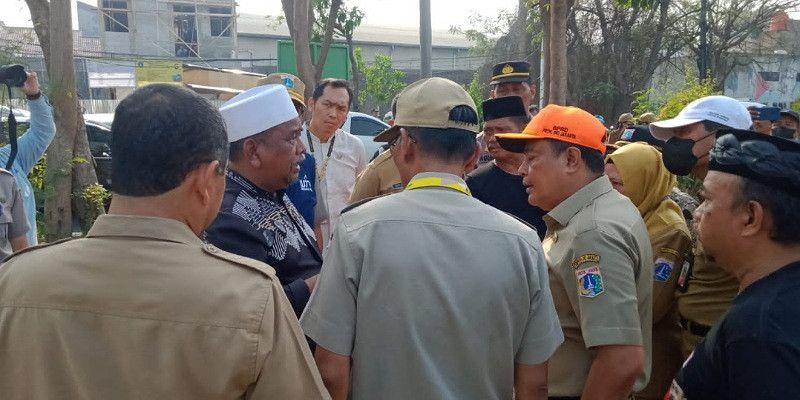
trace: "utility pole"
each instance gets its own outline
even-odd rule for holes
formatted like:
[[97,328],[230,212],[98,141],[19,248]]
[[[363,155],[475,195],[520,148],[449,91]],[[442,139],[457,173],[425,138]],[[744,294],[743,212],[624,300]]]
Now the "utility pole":
[[710,66],[708,37],[709,29],[707,16],[708,18],[709,7],[708,0],[700,0],[700,14],[699,27],[700,31],[699,44],[699,57],[698,62],[699,76],[701,80],[707,79]]
[[432,67],[431,63],[432,53],[431,13],[430,0],[420,0],[420,40],[421,62],[420,73],[421,71],[421,78],[427,78],[432,76]]

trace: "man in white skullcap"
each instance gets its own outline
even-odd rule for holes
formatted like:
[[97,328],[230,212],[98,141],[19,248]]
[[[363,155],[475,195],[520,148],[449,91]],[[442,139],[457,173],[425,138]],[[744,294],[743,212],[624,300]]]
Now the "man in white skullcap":
[[219,214],[206,232],[206,239],[221,249],[267,263],[274,268],[297,315],[305,308],[321,268],[322,259],[315,240],[313,231],[284,192],[297,179],[305,148],[299,137],[302,131],[301,122],[286,88],[281,85],[264,85],[246,91],[229,100],[219,109],[227,126],[230,150],[225,193]]

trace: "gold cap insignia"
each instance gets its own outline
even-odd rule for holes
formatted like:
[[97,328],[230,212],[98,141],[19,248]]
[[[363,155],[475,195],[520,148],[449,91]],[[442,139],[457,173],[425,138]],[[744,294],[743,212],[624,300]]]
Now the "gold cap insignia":
[[502,73],[504,74],[508,74],[514,72],[514,68],[511,65],[507,64],[502,68]]

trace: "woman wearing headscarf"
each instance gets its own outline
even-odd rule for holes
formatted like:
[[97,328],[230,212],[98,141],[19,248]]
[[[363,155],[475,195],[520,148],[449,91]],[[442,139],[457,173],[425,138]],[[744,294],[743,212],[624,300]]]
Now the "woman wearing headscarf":
[[682,363],[680,340],[680,328],[676,305],[676,292],[683,265],[691,248],[691,239],[688,227],[678,204],[667,197],[676,183],[676,177],[665,168],[659,151],[654,147],[644,143],[631,143],[623,146],[606,158],[606,173],[617,191],[629,198],[638,209],[646,225],[650,237],[654,258],[653,300],[652,367],[650,382],[644,390],[635,394],[636,399],[663,399],[675,374]]

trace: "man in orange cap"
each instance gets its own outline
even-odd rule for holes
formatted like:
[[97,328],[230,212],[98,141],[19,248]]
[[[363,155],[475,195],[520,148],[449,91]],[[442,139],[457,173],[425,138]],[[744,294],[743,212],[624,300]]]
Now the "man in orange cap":
[[604,175],[605,127],[593,116],[580,108],[549,105],[533,118],[522,133],[497,134],[498,143],[507,150],[526,154],[519,171],[527,188],[530,203],[548,211],[544,218],[547,225],[547,232],[543,244],[549,268],[551,289],[565,339],[549,362],[549,397],[569,399],[624,399],[634,390],[641,390],[649,380],[650,364],[653,265],[651,247],[645,225],[635,206],[626,198],[613,189],[609,179]]

